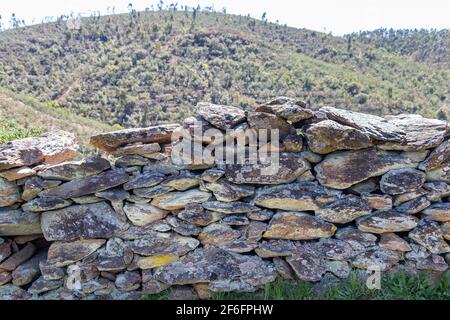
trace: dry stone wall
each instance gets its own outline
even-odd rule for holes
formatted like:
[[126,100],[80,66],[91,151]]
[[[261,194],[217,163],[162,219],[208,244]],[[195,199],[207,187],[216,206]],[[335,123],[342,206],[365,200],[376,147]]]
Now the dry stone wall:
[[[52,132],[39,137],[13,141],[0,146],[0,299],[138,299],[144,294],[156,294],[170,287],[191,291],[203,299],[215,292],[255,291],[278,277],[316,282],[327,274],[346,279],[351,269],[410,270],[446,271],[449,263],[450,217],[450,131],[448,123],[415,115],[405,115],[380,117],[327,107],[312,111],[299,101],[281,97],[247,112],[235,107],[200,103],[195,109],[196,114],[182,123],[112,132],[92,137],[91,142],[100,152],[79,161],[68,161],[76,154],[77,146],[72,136],[64,132]],[[267,161],[236,163],[213,162],[191,158],[174,161],[173,152],[179,144],[188,141],[202,146],[223,145],[224,141],[204,134],[210,128],[226,133],[223,139],[240,139],[249,130],[279,130],[278,144],[256,144],[257,151],[279,152],[278,170],[272,175],[263,174]]]

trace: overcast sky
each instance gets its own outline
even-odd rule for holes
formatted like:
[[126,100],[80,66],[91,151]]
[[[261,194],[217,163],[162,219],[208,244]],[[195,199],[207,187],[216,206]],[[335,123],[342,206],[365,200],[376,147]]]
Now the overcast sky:
[[[336,35],[362,30],[372,30],[380,27],[393,28],[435,28],[439,29],[450,28],[450,0],[309,0],[305,1],[283,0],[174,0],[170,1],[166,0],[165,4],[178,2],[179,5],[197,6],[198,3],[203,7],[212,5],[219,10],[225,7],[228,13],[241,14],[249,14],[253,17],[260,18],[263,12],[267,12],[267,18],[274,23],[278,19],[280,23],[295,27],[302,27],[319,31],[331,32]],[[73,12],[78,13],[88,14],[92,11],[99,11],[103,14],[107,13],[108,8],[115,7],[115,12],[126,12],[128,4],[132,2],[134,9],[141,10],[156,4],[160,1],[144,0],[0,0],[0,14],[3,18],[3,24],[8,24],[12,13],[29,24],[41,22],[46,16],[57,16]]]

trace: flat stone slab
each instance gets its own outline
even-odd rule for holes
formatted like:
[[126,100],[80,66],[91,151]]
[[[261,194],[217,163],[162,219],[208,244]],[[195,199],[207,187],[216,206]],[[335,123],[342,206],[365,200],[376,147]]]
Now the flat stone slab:
[[146,143],[156,142],[159,143],[170,143],[172,134],[179,126],[179,124],[169,124],[165,125],[162,125],[145,128],[128,129],[110,132],[97,135],[91,137],[90,140],[91,145],[101,150],[111,152],[123,145],[137,142]]
[[224,130],[230,129],[241,123],[245,121],[245,114],[244,110],[231,106],[218,105],[204,102],[199,102],[195,108],[197,113],[205,120],[212,125],[217,128]]
[[17,167],[30,166],[43,163],[46,164],[57,164],[68,160],[76,155],[78,147],[72,134],[64,131],[50,131],[38,137],[34,137],[16,140],[11,141],[0,145],[0,170],[4,170]]
[[226,166],[225,173],[226,179],[231,182],[239,184],[278,184],[291,182],[301,175],[301,174],[310,169],[310,164],[301,155],[294,153],[280,153],[278,166],[274,166],[274,161],[270,157],[255,164],[250,163],[240,164],[230,164]]
[[305,135],[309,146],[312,151],[321,154],[327,154],[339,150],[355,150],[367,148],[373,145],[371,140],[368,135],[352,127],[339,124],[340,123],[330,120],[324,120],[308,127],[305,131]]
[[181,259],[168,264],[157,269],[155,273],[155,278],[160,281],[172,285],[182,285],[200,283],[208,283],[208,289],[214,292],[225,292],[229,291],[248,292],[254,291],[265,284],[274,281],[276,277],[276,273],[272,266],[267,262],[256,256],[242,255],[211,246],[197,249]]
[[40,218],[39,214],[27,212],[25,212],[19,209],[11,209],[5,208],[0,210],[0,236],[30,235],[38,234],[42,233],[41,229]]
[[118,186],[128,182],[129,176],[124,170],[109,170],[101,174],[81,179],[69,181],[54,188],[43,192],[39,195],[47,197],[58,197],[64,199],[75,198],[91,194]]
[[262,237],[267,238],[297,240],[307,240],[331,237],[337,229],[333,224],[324,221],[314,216],[308,214],[296,212],[277,212],[272,219],[267,230]]
[[63,267],[74,263],[81,260],[95,251],[105,244],[106,240],[102,239],[90,239],[86,240],[80,240],[68,242],[59,241],[53,242],[50,246],[48,250],[47,263],[56,267]]
[[67,181],[78,179],[86,178],[86,177],[98,174],[110,168],[110,164],[108,160],[100,157],[95,156],[93,157],[88,157],[80,161],[74,161],[66,162],[59,164],[47,167],[42,170],[38,171],[38,177],[39,176],[45,179],[53,179]]
[[337,198],[337,194],[334,192],[323,187],[316,183],[308,181],[302,181],[289,184],[258,189],[255,199],[255,204],[262,207],[274,209],[289,210],[299,211],[308,210],[319,210],[323,205],[334,202]]
[[360,150],[336,152],[326,156],[322,162],[315,166],[316,177],[322,185],[332,188],[341,189],[346,189],[357,183],[361,182],[369,178],[382,175],[390,170],[408,168],[415,168],[426,156],[427,152],[405,152],[401,153],[389,151],[379,150],[374,148]]
[[42,231],[47,241],[67,241],[81,239],[109,238],[115,235],[116,233],[125,228],[118,214],[114,211],[110,205],[105,202],[99,202],[93,204],[75,205],[61,209],[42,213],[41,220]]
[[378,233],[397,232],[401,232],[408,231],[416,227],[419,221],[419,219],[414,216],[398,212],[394,210],[387,211],[380,211],[368,216],[361,218],[357,220],[357,225],[360,230],[364,232]]
[[187,204],[192,203],[200,203],[208,201],[211,197],[211,193],[198,190],[199,189],[192,189],[187,191],[181,192],[171,192],[161,195],[154,199],[153,199],[151,203],[152,205],[165,210],[172,210],[183,209]]

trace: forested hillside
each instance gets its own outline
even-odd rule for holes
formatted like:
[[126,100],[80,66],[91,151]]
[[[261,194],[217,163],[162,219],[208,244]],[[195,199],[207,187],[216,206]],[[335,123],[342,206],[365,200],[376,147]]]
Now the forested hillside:
[[428,30],[422,29],[418,30],[402,29],[398,30],[390,29],[378,29],[373,31],[367,31],[351,34],[347,36],[363,43],[371,45],[378,48],[384,48],[390,52],[399,54],[408,57],[412,60],[430,63],[448,69],[450,68],[450,29],[438,30]]
[[180,120],[190,114],[192,106],[202,100],[248,108],[278,95],[284,95],[304,99],[312,108],[329,105],[377,114],[417,113],[430,117],[450,117],[448,110],[450,70],[446,64],[429,63],[427,59],[413,59],[373,42],[363,43],[361,37],[337,37],[314,31],[292,28],[246,17],[214,12],[164,11],[148,11],[108,16],[84,18],[77,24],[69,24],[62,18],[56,22],[9,30],[0,33],[0,86],[15,92],[35,97],[48,106],[62,112],[66,110],[113,125],[119,124],[125,127],[149,125]]

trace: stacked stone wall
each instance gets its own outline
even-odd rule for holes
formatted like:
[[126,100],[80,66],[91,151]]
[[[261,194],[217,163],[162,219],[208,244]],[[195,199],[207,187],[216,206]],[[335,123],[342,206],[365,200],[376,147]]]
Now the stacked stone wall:
[[[78,161],[70,161],[77,153],[76,141],[70,133],[52,132],[39,137],[13,141],[0,146],[0,299],[139,299],[144,294],[156,294],[171,287],[192,292],[204,299],[217,292],[252,292],[280,278],[318,282],[326,275],[345,279],[353,269],[389,272],[404,269],[409,272],[426,271],[441,273],[448,269],[450,246],[450,128],[447,122],[410,115],[380,117],[328,107],[312,111],[301,101],[280,97],[247,112],[235,107],[201,103],[195,107],[195,115],[181,123],[111,132],[91,137],[91,143],[99,152]],[[225,141],[244,140],[244,151],[256,150],[260,157],[257,162],[248,161],[229,163],[222,158],[205,159],[191,154],[175,158],[175,150],[195,144],[203,151],[214,145],[232,153]],[[274,164],[275,158],[277,163],[276,172],[267,173],[267,168]],[[265,131],[271,139],[261,143]],[[208,134],[208,130],[215,130],[215,138]]]

